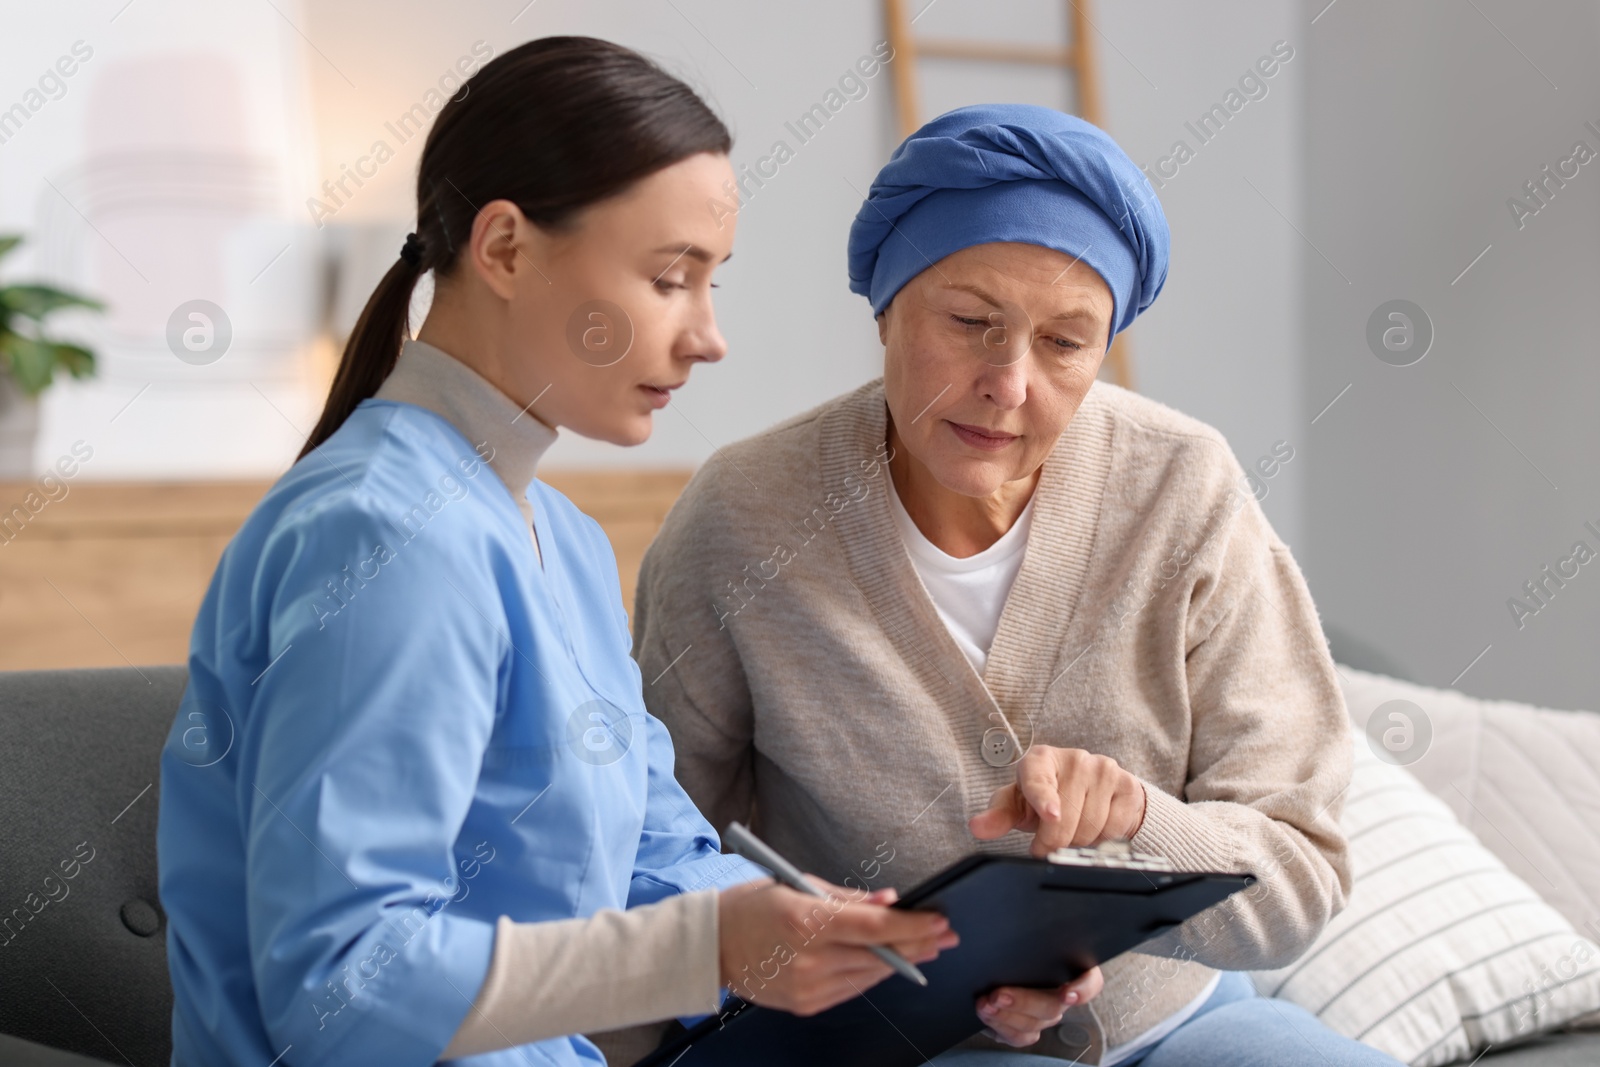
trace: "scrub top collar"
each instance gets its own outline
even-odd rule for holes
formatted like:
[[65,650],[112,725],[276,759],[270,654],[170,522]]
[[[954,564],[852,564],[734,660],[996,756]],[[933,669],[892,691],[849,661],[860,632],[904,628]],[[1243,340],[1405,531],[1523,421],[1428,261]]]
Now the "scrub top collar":
[[530,527],[534,519],[534,508],[526,494],[535,476],[539,460],[558,437],[558,431],[527,412],[501,390],[464,363],[435,346],[413,339],[406,339],[394,368],[375,394],[375,398],[413,404],[434,412],[459,430],[482,455],[487,444],[485,460],[505,484]]

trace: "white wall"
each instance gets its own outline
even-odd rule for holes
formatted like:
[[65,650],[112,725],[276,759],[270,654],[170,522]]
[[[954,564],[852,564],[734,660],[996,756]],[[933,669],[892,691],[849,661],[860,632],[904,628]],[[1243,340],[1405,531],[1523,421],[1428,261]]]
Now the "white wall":
[[[481,40],[499,53],[531,37],[580,32],[614,39],[654,55],[711,98],[736,133],[735,163],[752,161],[789,134],[783,124],[815,104],[849,66],[882,39],[879,5],[861,0],[831,0],[803,5],[752,5],[723,0],[504,3],[316,2],[221,16],[196,0],[142,0],[110,21],[119,2],[76,13],[30,8],[21,35],[6,35],[7,70],[40,68],[77,35],[92,37],[98,53],[66,99],[47,108],[17,142],[0,147],[0,163],[21,156],[22,166],[0,166],[0,223],[28,227],[51,168],[69,167],[81,150],[83,116],[77,109],[99,70],[172,48],[172,37],[270,56],[251,70],[279,70],[273,48],[292,56],[315,122],[304,128],[260,113],[269,79],[255,78],[248,132],[283,157],[307,153],[310,165],[285,168],[289,224],[308,221],[303,202],[382,137],[399,151],[339,209],[328,229],[293,243],[298,250],[355,242],[371,270],[386,267],[410,223],[417,140],[402,146],[384,126],[437,84],[439,76]],[[888,72],[871,81],[867,98],[848,104],[741,212],[738,254],[722,273],[718,307],[732,353],[720,366],[703,369],[660,418],[654,439],[630,452],[564,437],[549,462],[569,466],[696,465],[717,447],[850,388],[878,372],[879,352],[866,303],[846,290],[844,251],[848,227],[866,188],[894,143]],[[1220,426],[1247,464],[1281,437],[1295,442],[1295,234],[1242,180],[1247,176],[1291,219],[1299,214],[1294,131],[1301,66],[1292,61],[1161,194],[1174,230],[1173,272],[1161,299],[1132,332],[1140,388]],[[143,385],[137,373],[108,373],[99,383],[56,390],[47,403],[46,457],[89,429],[108,436],[96,477],[272,473],[287,463],[297,443],[290,421],[307,428],[320,400],[311,371],[305,397],[269,405],[248,380],[214,381],[210,393],[183,392],[206,373],[218,380],[232,357],[198,373],[157,353],[184,382],[159,382],[109,428],[109,417]],[[1193,116],[1218,99],[1277,38],[1293,38],[1285,0],[1242,4],[1219,16],[1166,0],[1159,4],[1104,4],[1095,12],[1108,125],[1137,162],[1154,164]],[[1063,80],[1045,73],[929,60],[922,75],[927,115],[963,103],[1000,99],[1069,105]],[[918,32],[1034,41],[1065,33],[1062,4],[1031,0],[999,8],[969,0],[941,0],[917,23]],[[1292,465],[1269,486],[1268,511],[1290,542],[1299,542],[1299,472]],[[145,312],[164,319],[179,294],[162,293]],[[294,119],[301,89],[281,88],[283,116]],[[341,293],[343,316],[352,317],[362,293]],[[298,349],[283,363],[306,364]]]
[[[1600,18],[1593,4],[1562,0],[1530,8],[1503,0],[1396,4],[1342,0],[1319,19],[1309,36],[1306,234],[1351,280],[1347,285],[1314,254],[1304,256],[1308,406],[1314,411],[1351,386],[1310,433],[1309,546],[1301,555],[1327,624],[1381,649],[1396,671],[1430,684],[1562,706],[1600,708],[1600,561],[1586,565],[1520,628],[1506,602],[1581,540],[1600,551],[1600,538],[1583,524],[1600,525],[1600,364],[1594,359],[1600,279],[1600,161],[1589,163],[1520,228],[1506,202],[1581,141],[1599,151],[1600,74],[1594,62]],[[1411,367],[1393,367],[1374,358],[1363,335],[1373,309],[1393,298],[1409,299],[1427,311],[1437,333],[1430,353]],[[1327,0],[1311,0],[1300,10],[1308,21]]]
[[[311,111],[302,40],[270,5],[216,5],[197,0],[156,0],[139,4],[8,5],[0,47],[0,106],[18,123],[0,131],[0,232],[24,232],[30,241],[6,263],[8,277],[41,277],[99,297],[111,305],[106,315],[62,320],[60,331],[86,340],[99,354],[99,376],[88,382],[65,381],[47,393],[35,463],[44,468],[81,439],[94,452],[81,476],[98,479],[256,474],[282,468],[316,407],[306,371],[309,337],[316,327],[318,245],[297,196],[314,172]],[[200,297],[226,307],[234,338],[226,357],[206,366],[177,360],[165,343],[168,319],[179,305]],[[39,92],[41,79],[66,68],[73,74]],[[297,2],[279,5],[289,18],[300,18]]]
[[[365,140],[474,40],[483,38],[500,51],[532,36],[580,32],[618,40],[661,59],[712,99],[736,133],[735,163],[752,162],[779,139],[795,142],[783,124],[816,103],[846,69],[883,38],[877,3],[836,1],[803,5],[754,5],[706,0],[589,4],[543,0],[509,22],[502,5],[391,4],[393,31],[375,27],[358,4],[316,4],[308,31],[361,88],[354,92],[325,62],[311,65],[322,121],[325,169],[365,148]],[[583,466],[698,464],[717,447],[822,401],[876,374],[880,356],[866,302],[848,292],[843,266],[847,229],[872,178],[895,143],[888,72],[872,80],[867,98],[849,104],[768,183],[741,212],[738,255],[720,274],[719,315],[732,352],[724,364],[698,371],[694,382],[657,421],[657,434],[646,446],[627,452],[565,437],[549,462]],[[1133,330],[1139,388],[1219,426],[1248,465],[1282,439],[1299,445],[1297,234],[1261,195],[1292,219],[1299,218],[1298,123],[1303,62],[1291,61],[1160,193],[1174,230],[1174,268],[1162,297]],[[1237,4],[1222,16],[1169,0],[1160,4],[1104,5],[1095,14],[1108,126],[1138,163],[1154,165],[1178,137],[1194,140],[1182,125],[1219,100],[1276,40],[1298,44],[1293,5],[1279,0]],[[1070,105],[1065,79],[1041,71],[925,59],[922,80],[926,117],[964,103],[1001,99]],[[995,6],[970,0],[942,0],[917,21],[918,33],[1020,41],[1064,38],[1064,5],[1046,0]],[[397,159],[351,206],[350,217],[403,219],[409,209],[412,159]],[[1291,545],[1300,542],[1303,481],[1293,463],[1268,485],[1267,512]]]
[[[1173,233],[1169,279],[1160,297],[1130,330],[1136,349],[1139,390],[1220,428],[1247,470],[1285,441],[1296,456],[1264,482],[1263,507],[1278,533],[1298,553],[1304,544],[1308,473],[1302,461],[1309,437],[1302,382],[1301,271],[1318,269],[1303,259],[1302,142],[1307,32],[1296,5],[1280,0],[1232,0],[1224,6],[1163,2],[1102,3],[1095,6],[1109,129],[1135,162],[1155,170],[1181,140],[1193,154],[1186,163],[1168,163],[1159,196]],[[1289,61],[1265,65],[1273,74],[1231,100],[1226,95],[1281,41]],[[1240,107],[1205,144],[1188,127],[1218,103]]]

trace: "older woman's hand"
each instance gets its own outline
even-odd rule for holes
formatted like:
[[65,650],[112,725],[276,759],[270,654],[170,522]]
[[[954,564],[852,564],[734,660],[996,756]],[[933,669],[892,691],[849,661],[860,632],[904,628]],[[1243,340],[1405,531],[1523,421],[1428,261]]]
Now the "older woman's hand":
[[1016,987],[1001,987],[977,1000],[978,1015],[986,1025],[989,1036],[1012,1047],[1024,1047],[1036,1043],[1045,1029],[1060,1023],[1067,1007],[1092,1000],[1103,989],[1103,979],[1100,968],[1096,967],[1057,989],[1044,990]]
[[1013,829],[1036,834],[1030,852],[1039,858],[1060,847],[1094,845],[1105,839],[1130,839],[1142,825],[1146,801],[1143,784],[1111,758],[1081,750],[1040,745],[1031,748],[1017,765],[1017,781],[994,792],[988,809],[968,821],[971,832],[979,839],[1000,838]]

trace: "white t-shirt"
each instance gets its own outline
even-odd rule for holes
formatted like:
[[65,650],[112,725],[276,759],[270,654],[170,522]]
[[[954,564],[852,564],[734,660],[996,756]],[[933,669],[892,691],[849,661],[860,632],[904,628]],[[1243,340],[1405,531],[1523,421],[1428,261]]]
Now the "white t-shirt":
[[[1034,497],[1030,499],[1016,521],[992,546],[968,558],[953,557],[931,542],[918,528],[903,505],[890,478],[890,505],[911,561],[947,629],[981,676],[1007,597],[1022,563],[1031,526]],[[1132,1040],[1104,1051],[1100,1062],[1103,1067],[1110,1067],[1168,1035],[1188,1020],[1214,991],[1221,976],[1217,973],[1193,1001]]]
[[973,556],[962,558],[950,556],[924,536],[905,509],[891,483],[889,499],[900,532],[914,566],[948,630],[981,676],[1005,602],[1021,564],[1029,533],[1034,502],[1032,496],[1014,524],[994,544]]

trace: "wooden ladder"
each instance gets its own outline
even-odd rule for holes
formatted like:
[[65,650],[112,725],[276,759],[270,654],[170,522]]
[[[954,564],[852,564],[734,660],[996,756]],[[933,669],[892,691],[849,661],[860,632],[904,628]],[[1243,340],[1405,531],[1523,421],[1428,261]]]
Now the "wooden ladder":
[[[916,64],[921,57],[1062,67],[1072,80],[1078,116],[1103,129],[1097,66],[1090,19],[1087,10],[1090,0],[1066,0],[1072,42],[1064,46],[1003,43],[915,37],[905,0],[884,0],[885,25],[895,61],[891,64],[900,139],[904,139],[921,126]],[[1116,385],[1133,389],[1132,354],[1124,333],[1114,339],[1106,360]]]

